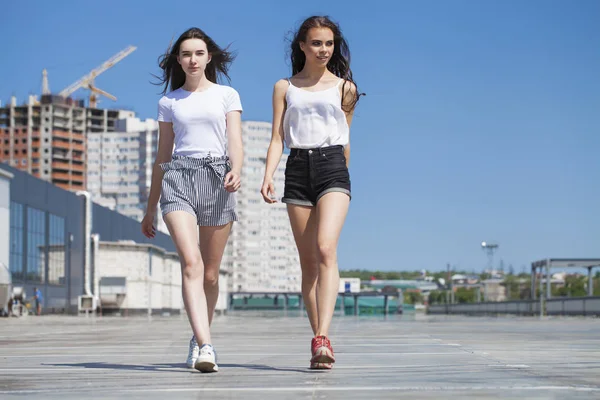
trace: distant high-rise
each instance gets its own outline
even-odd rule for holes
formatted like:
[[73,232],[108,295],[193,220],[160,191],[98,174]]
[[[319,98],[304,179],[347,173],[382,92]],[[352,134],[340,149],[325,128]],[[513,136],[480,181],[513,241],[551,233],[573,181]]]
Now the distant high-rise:
[[[158,122],[152,119],[141,121],[137,118],[126,118],[117,121],[113,132],[88,132],[88,190],[91,194],[94,202],[140,221],[144,215],[150,190],[153,164],[155,160],[158,148]],[[158,230],[168,232],[160,215],[158,215]]]
[[[244,164],[242,174],[242,188],[236,193],[238,220],[235,224],[225,252],[222,267],[233,274],[229,280],[231,291],[270,291],[275,292],[300,291],[301,273],[298,254],[293,238],[285,204],[280,202],[270,205],[264,202],[260,193],[264,172],[267,151],[271,136],[271,123],[265,122],[243,121]],[[285,164],[288,156],[284,154],[275,174],[274,181],[279,201],[283,193]]]

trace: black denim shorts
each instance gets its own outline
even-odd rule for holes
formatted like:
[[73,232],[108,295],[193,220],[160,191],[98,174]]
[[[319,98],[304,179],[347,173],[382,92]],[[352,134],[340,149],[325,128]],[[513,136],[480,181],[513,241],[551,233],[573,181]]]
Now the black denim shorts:
[[286,165],[284,195],[282,199],[283,203],[307,206],[315,206],[320,198],[324,195],[331,192],[342,192],[351,197],[351,182],[342,145],[313,149],[291,149]]

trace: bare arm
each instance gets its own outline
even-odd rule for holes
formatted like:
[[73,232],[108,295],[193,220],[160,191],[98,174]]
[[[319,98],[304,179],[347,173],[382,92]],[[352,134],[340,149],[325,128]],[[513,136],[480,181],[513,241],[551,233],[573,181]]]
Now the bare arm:
[[241,173],[244,153],[243,152],[242,132],[241,121],[241,111],[230,111],[226,116],[228,143],[228,151],[231,164],[231,170],[227,175],[225,179],[225,187],[228,191],[233,192],[238,190],[241,184]]
[[155,230],[154,223],[154,219],[156,215],[158,201],[160,197],[160,192],[164,173],[159,164],[171,161],[174,141],[174,134],[171,122],[159,122],[159,142],[157,155],[153,167],[150,191],[147,205],[146,214],[142,222],[142,232],[148,237],[154,237]]
[[[356,86],[350,82],[346,82],[346,84],[342,85],[342,90],[344,90],[344,94],[343,98],[344,100],[343,109],[347,109],[354,100],[356,96],[357,92]],[[344,147],[344,153],[346,160],[346,164],[349,168],[350,158],[350,142]],[[354,108],[350,111],[345,111],[347,123],[350,130],[352,122],[354,112]]]
[[261,193],[266,203],[274,203],[275,192],[273,182],[273,177],[282,156],[284,147],[284,140],[283,119],[286,107],[285,96],[289,83],[285,80],[280,80],[275,85],[273,92],[273,97],[272,101],[273,111],[272,138],[268,149],[266,163],[264,179]]
[[173,126],[171,122],[159,122],[159,141],[157,155],[154,163],[150,191],[147,208],[147,212],[156,212],[158,201],[160,197],[160,190],[164,173],[159,164],[171,161],[172,157],[174,138]]

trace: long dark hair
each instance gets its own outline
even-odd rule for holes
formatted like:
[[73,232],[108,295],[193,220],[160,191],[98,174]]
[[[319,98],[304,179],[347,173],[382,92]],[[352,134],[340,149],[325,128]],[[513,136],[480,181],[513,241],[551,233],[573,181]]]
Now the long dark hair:
[[[334,51],[330,60],[327,65],[328,70],[340,78],[345,80],[342,89],[342,106],[346,112],[350,112],[355,108],[360,96],[365,94],[359,92],[357,83],[353,78],[350,63],[351,57],[349,47],[347,42],[343,36],[339,25],[331,20],[328,16],[313,16],[306,19],[300,26],[293,36],[291,43],[290,57],[292,68],[292,76],[297,74],[305,67],[306,57],[300,46],[300,42],[306,42],[308,31],[313,28],[328,28],[333,32],[334,38]],[[349,102],[347,106],[344,106],[345,86],[349,81],[356,86],[356,93],[353,99]]]
[[224,77],[230,82],[228,72],[230,66],[236,55],[228,51],[228,47],[224,49],[220,48],[211,37],[199,28],[193,27],[184,32],[173,45],[172,42],[165,53],[159,57],[159,66],[163,71],[162,76],[157,76],[160,82],[156,85],[164,85],[162,95],[166,94],[170,86],[171,91],[178,89],[184,85],[186,77],[185,73],[177,60],[179,53],[181,44],[186,40],[191,39],[202,39],[206,44],[208,53],[211,55],[211,61],[207,65],[205,69],[205,74],[208,80],[214,83],[218,83],[216,79]]

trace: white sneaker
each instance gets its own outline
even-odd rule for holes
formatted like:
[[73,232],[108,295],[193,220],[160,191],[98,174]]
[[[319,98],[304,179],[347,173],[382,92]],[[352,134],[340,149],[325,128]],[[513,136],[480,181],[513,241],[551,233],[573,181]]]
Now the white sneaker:
[[201,372],[218,372],[218,366],[216,360],[216,353],[212,345],[208,344],[204,344],[200,349],[200,353],[195,363],[194,368]]
[[193,335],[191,341],[190,339],[188,357],[186,363],[188,368],[194,368],[197,358],[198,360],[199,352],[200,350],[197,342],[194,336]]

